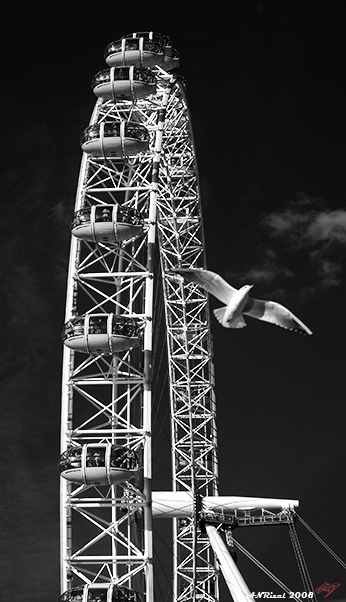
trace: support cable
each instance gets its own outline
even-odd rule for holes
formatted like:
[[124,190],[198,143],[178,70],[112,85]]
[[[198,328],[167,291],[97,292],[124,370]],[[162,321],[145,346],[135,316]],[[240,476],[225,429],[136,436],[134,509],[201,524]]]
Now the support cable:
[[295,598],[292,594],[291,590],[282,582],[266,567],[247,550],[240,544],[237,540],[233,539],[234,543],[239,550],[246,556],[259,568],[268,576],[288,594],[289,594],[292,599],[296,600],[296,602],[300,602],[299,598]]
[[313,594],[313,599],[317,602],[317,600],[314,589],[311,579],[300,544],[297,533],[295,527],[293,523],[288,523],[289,532],[293,548],[296,558],[299,570],[302,580],[303,586],[307,594]]
[[321,544],[337,561],[345,570],[346,568],[346,564],[341,559],[317,534],[301,517],[297,514],[298,519],[305,527]]

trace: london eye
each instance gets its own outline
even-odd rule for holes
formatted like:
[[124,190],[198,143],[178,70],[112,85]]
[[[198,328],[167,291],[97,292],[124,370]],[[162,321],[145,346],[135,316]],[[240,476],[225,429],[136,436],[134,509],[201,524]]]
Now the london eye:
[[[61,602],[109,602],[114,600],[153,601],[155,585],[153,523],[165,518],[172,520],[173,599],[180,602],[202,600],[219,601],[219,580],[221,572],[235,601],[245,601],[252,596],[234,561],[232,534],[234,526],[288,524],[298,557],[301,551],[294,530],[296,500],[219,496],[215,388],[208,294],[196,284],[187,282],[174,270],[206,267],[201,199],[195,150],[184,81],[176,71],[180,57],[167,36],[152,32],[136,32],[108,45],[105,51],[106,68],[94,75],[91,86],[96,97],[94,112],[80,139],[82,159],[71,230],[71,243],[65,321],[63,333],[64,350],[62,392],[60,473],[61,477]],[[169,410],[171,439],[171,491],[152,490],[153,438],[152,417],[163,402]],[[312,588],[301,557],[301,570],[306,591]]]

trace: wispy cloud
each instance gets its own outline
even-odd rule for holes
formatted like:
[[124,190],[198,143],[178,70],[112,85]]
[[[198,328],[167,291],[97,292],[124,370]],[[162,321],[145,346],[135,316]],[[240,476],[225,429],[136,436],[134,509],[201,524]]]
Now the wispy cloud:
[[341,285],[345,279],[346,261],[346,209],[329,209],[322,199],[309,198],[306,194],[300,193],[296,198],[281,209],[262,216],[257,227],[256,252],[256,264],[243,270],[228,274],[244,281],[259,283],[279,297],[284,298],[289,296],[289,289],[295,288],[302,301],[312,295]]

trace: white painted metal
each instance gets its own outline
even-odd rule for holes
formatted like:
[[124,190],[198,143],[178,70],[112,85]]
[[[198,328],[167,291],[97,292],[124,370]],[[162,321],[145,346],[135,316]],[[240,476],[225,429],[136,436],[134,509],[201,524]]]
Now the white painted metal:
[[234,602],[249,602],[253,600],[253,597],[236,564],[230,554],[228,549],[217,530],[213,525],[206,525],[206,530],[216,556],[220,564],[221,569],[229,590],[232,596]]
[[61,479],[61,591],[82,583],[95,586],[114,583],[131,587],[145,594],[147,602],[153,601],[153,569],[151,491],[151,370],[154,272],[153,253],[156,228],[158,232],[162,278],[162,293],[165,305],[172,425],[172,478],[174,491],[186,492],[194,499],[192,515],[183,523],[174,518],[174,550],[175,599],[181,601],[202,599],[212,602],[218,599],[217,570],[209,540],[198,528],[198,506],[200,497],[217,495],[217,462],[214,381],[207,295],[202,291],[170,274],[171,267],[205,267],[202,218],[195,152],[184,88],[177,77],[158,67],[154,67],[157,83],[155,95],[134,102],[98,99],[90,122],[103,131],[106,123],[138,122],[146,127],[150,134],[149,151],[127,156],[115,156],[83,154],[74,211],[97,205],[121,204],[140,210],[145,220],[145,230],[142,237],[125,241],[120,245],[82,240],[72,237],[67,291],[66,322],[76,315],[87,316],[100,313],[140,317],[143,324],[143,335],[139,345],[112,356],[95,351],[82,355],[65,346],[63,364],[61,449],[63,453],[69,446],[89,443],[126,445],[136,450],[142,458],[143,471],[136,480],[119,486],[75,485]]
[[[226,517],[238,510],[252,510],[273,509],[293,509],[299,505],[298,500],[294,500],[267,498],[259,498],[239,496],[207,496],[200,499],[200,505],[202,512],[208,512],[225,513]],[[193,516],[195,504],[191,492],[185,491],[161,491],[163,492],[154,491],[152,495],[152,506],[153,516],[156,518],[174,517],[185,518]]]
[[120,107],[111,101],[98,100],[90,124],[136,120],[147,127],[150,134],[150,148],[148,152],[123,158],[83,155],[75,207],[75,211],[88,206],[118,203],[141,210],[147,224],[143,237],[126,241],[121,245],[81,241],[72,237],[66,308],[66,322],[76,315],[88,316],[101,312],[129,316],[137,316],[143,319],[143,337],[138,346],[112,356],[90,351],[90,355],[79,354],[65,346],[63,365],[61,446],[62,453],[70,445],[89,443],[112,443],[116,445],[126,445],[138,451],[142,460],[143,472],[136,481],[115,487],[77,486],[61,479],[61,591],[79,583],[94,584],[112,582],[145,592],[148,602],[153,601],[152,532],[150,503],[151,489],[151,402],[149,369],[152,333],[153,263],[149,257],[148,250],[155,240],[157,181],[153,176],[153,165],[159,161],[162,133],[157,125],[158,110],[163,109],[168,95],[167,84],[171,78],[167,75],[154,97],[135,106],[130,102],[122,102]]
[[164,154],[161,167],[158,206],[158,222],[160,254],[166,322],[172,431],[172,465],[174,490],[188,492],[194,501],[194,512],[192,517],[184,520],[174,519],[173,553],[174,557],[174,598],[180,602],[201,599],[211,602],[218,599],[218,573],[209,540],[198,528],[199,496],[218,495],[217,441],[215,415],[214,378],[208,300],[206,293],[196,286],[186,283],[181,278],[170,275],[173,267],[205,267],[202,213],[196,158],[189,113],[182,84],[176,82],[169,97],[163,141]]
[[[213,361],[208,300],[206,292],[172,273],[173,268],[206,267],[203,234],[202,212],[195,151],[184,87],[179,78],[156,65],[153,69],[156,77],[155,93],[147,98],[124,100],[98,98],[90,123],[101,134],[102,144],[96,155],[83,153],[74,211],[91,208],[90,216],[95,224],[96,207],[118,205],[141,211],[144,221],[143,234],[117,244],[114,233],[111,242],[97,239],[93,226],[91,240],[72,237],[67,290],[66,323],[76,316],[84,316],[84,333],[88,331],[91,315],[108,315],[108,327],[112,325],[112,316],[136,317],[141,323],[142,335],[137,345],[113,354],[113,347],[106,353],[86,346],[84,354],[65,346],[63,364],[61,431],[61,452],[70,446],[92,444],[125,445],[137,451],[141,459],[142,470],[135,479],[120,485],[73,484],[61,479],[61,592],[79,584],[86,584],[84,598],[89,588],[107,588],[110,602],[114,584],[135,589],[144,594],[146,602],[154,602],[152,518],[171,516],[173,524],[174,602],[219,601],[218,560],[235,602],[248,601],[249,591],[216,528],[208,524],[208,512],[212,520],[231,521],[240,512],[270,508],[292,509],[299,504],[296,500],[218,496],[217,440]],[[154,330],[161,324],[153,310],[155,285],[163,302],[172,438],[172,492],[152,492],[152,400],[152,357],[158,350],[152,343],[160,339]],[[123,136],[127,121],[144,126],[149,133],[149,148],[127,156],[125,140],[116,141],[119,154],[105,154],[111,143],[103,144],[107,124],[118,124]],[[160,268],[155,267],[155,247],[159,248]]]

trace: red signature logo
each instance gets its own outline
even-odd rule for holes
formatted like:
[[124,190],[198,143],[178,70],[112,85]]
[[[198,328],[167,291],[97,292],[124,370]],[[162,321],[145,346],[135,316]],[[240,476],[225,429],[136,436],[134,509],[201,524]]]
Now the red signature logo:
[[322,592],[327,592],[327,594],[322,598],[325,598],[331,594],[335,589],[341,585],[341,583],[335,583],[331,584],[327,582],[326,582],[314,590],[318,594]]

